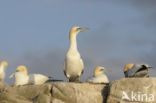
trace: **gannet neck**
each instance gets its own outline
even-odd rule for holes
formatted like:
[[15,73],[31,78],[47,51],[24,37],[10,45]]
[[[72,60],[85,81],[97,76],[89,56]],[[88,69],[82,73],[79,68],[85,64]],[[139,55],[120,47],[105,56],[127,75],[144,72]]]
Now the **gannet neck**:
[[2,65],[0,65],[0,72],[4,72],[5,71],[5,67]]
[[104,75],[104,73],[99,72],[93,75],[96,77],[102,75]]
[[77,37],[76,39],[77,34],[76,33],[72,34],[74,33],[70,33],[70,39],[69,37],[70,41],[70,49],[78,51],[77,50]]
[[2,61],[0,65],[0,72],[5,72],[5,70],[8,65],[9,64],[5,61]]

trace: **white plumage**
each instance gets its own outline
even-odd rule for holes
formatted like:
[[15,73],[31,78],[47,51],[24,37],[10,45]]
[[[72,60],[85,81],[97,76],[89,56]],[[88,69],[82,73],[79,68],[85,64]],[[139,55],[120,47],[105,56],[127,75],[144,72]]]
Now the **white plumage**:
[[26,66],[18,66],[18,69],[17,67],[16,72],[11,75],[10,78],[15,77],[14,85],[16,86],[21,85],[31,84],[34,85],[40,85],[45,83],[49,81],[62,81],[60,80],[53,80],[50,78],[44,75],[40,74],[32,74],[28,75],[28,68],[27,70]]
[[30,74],[29,77],[29,84],[39,85],[43,84],[49,80],[51,79],[46,76],[41,74]]
[[69,37],[70,41],[70,47],[66,55],[65,61],[64,64],[64,68],[63,68],[65,75],[69,80],[69,82],[79,82],[80,78],[81,74],[82,75],[84,68],[83,60],[82,60],[79,52],[77,48],[77,42],[76,38],[78,33],[82,31],[88,30],[88,28],[73,27],[70,31]]
[[5,78],[5,72],[6,68],[8,65],[9,64],[5,61],[2,61],[0,67],[0,81],[2,81],[3,82]]
[[10,77],[11,79],[14,75],[15,79],[14,82],[14,86],[20,86],[29,84],[29,76],[24,74],[23,72],[16,72],[11,76]]
[[108,72],[111,70],[107,70],[103,67],[99,66],[95,68],[94,71],[94,76],[88,80],[88,82],[93,83],[107,83],[105,84],[109,83],[109,79],[107,77],[104,73],[104,72]]

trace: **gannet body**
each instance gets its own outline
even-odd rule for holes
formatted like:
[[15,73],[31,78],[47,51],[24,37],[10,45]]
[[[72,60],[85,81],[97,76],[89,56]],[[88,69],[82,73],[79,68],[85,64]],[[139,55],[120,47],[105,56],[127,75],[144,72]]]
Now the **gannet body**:
[[9,64],[5,61],[2,61],[0,67],[0,81],[2,81],[3,82],[5,78],[5,72],[6,68],[8,65]]
[[14,84],[14,86],[20,86],[29,84],[29,80],[28,71],[26,67],[22,65],[20,67],[19,65],[16,69],[16,72],[11,74],[9,78],[11,78],[15,77]]
[[40,74],[30,74],[29,77],[29,84],[36,85],[40,85],[45,83],[49,81],[50,79],[50,78],[44,75]]
[[13,73],[10,77],[11,79],[14,75],[15,79],[14,84],[15,86],[22,85],[30,84],[33,85],[39,85],[43,84],[47,82],[54,81],[62,81],[60,80],[54,80],[49,77],[46,76],[41,74],[29,74],[28,76],[28,68],[27,70],[26,66],[18,66],[18,68],[17,68],[15,73]]
[[67,78],[68,80],[69,78],[69,82],[78,82],[80,81],[80,77],[83,73],[84,67],[83,60],[82,60],[79,52],[77,48],[77,42],[76,38],[79,32],[84,31],[89,29],[87,28],[73,27],[70,31],[69,37],[70,41],[70,47],[66,55],[65,62],[64,61],[64,66],[63,70],[65,75]]
[[126,64],[124,68],[124,71],[125,77],[149,77],[149,73],[148,69],[150,68],[152,67],[150,67],[146,64],[138,64],[128,63],[130,64]]
[[106,69],[103,67],[99,66],[95,68],[94,71],[94,77],[90,78],[88,81],[88,82],[93,83],[105,83],[105,84],[109,83],[109,79],[107,77],[104,73],[105,72],[109,72],[111,71]]
[[14,83],[15,86],[20,86],[29,84],[29,76],[24,74],[23,72],[15,72],[14,74],[15,78]]

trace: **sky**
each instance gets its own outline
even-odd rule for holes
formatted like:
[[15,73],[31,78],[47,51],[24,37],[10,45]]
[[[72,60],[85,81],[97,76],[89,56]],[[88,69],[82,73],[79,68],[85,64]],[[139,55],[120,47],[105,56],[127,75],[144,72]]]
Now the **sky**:
[[119,79],[124,77],[123,69],[126,63],[135,63],[139,64],[144,63],[148,64],[154,68],[150,70],[150,75],[155,78],[156,74],[156,66],[155,62],[156,48],[156,2],[155,0],[119,0],[115,1],[111,0],[0,0],[0,61],[4,60],[8,61],[8,67],[6,71],[6,82],[11,84],[13,80],[7,77],[16,70],[17,66],[21,65],[25,65],[28,67],[29,73],[39,73],[50,76],[54,77],[56,79],[60,79],[67,80],[64,75],[63,70],[63,64],[65,57],[67,51],[69,47],[69,31],[73,26],[88,27],[89,29],[88,31],[82,32],[77,36],[78,44],[78,48],[83,59],[85,67],[84,69],[84,73],[81,77],[81,81],[85,81],[93,75],[93,71],[96,66],[102,66],[113,71],[109,73],[106,73],[111,81]]

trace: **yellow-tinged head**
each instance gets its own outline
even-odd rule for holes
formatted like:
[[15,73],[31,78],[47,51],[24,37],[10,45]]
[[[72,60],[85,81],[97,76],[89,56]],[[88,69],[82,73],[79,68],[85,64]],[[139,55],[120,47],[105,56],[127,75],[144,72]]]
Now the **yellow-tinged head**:
[[75,36],[80,32],[88,30],[88,28],[81,28],[77,26],[73,26],[75,27],[72,27],[70,31],[70,36],[69,34],[70,38],[74,38],[72,37]]
[[22,72],[27,75],[28,75],[28,70],[26,66],[22,65],[21,65],[17,67],[16,71],[21,72]]
[[2,61],[1,64],[3,67],[7,67],[8,65],[9,64],[5,61]]
[[128,63],[130,64],[126,64],[124,68],[124,72],[125,72],[133,67],[135,65],[132,63]]
[[97,66],[94,70],[94,76],[96,76],[104,73],[105,72],[111,72],[111,70],[108,70],[101,66]]

